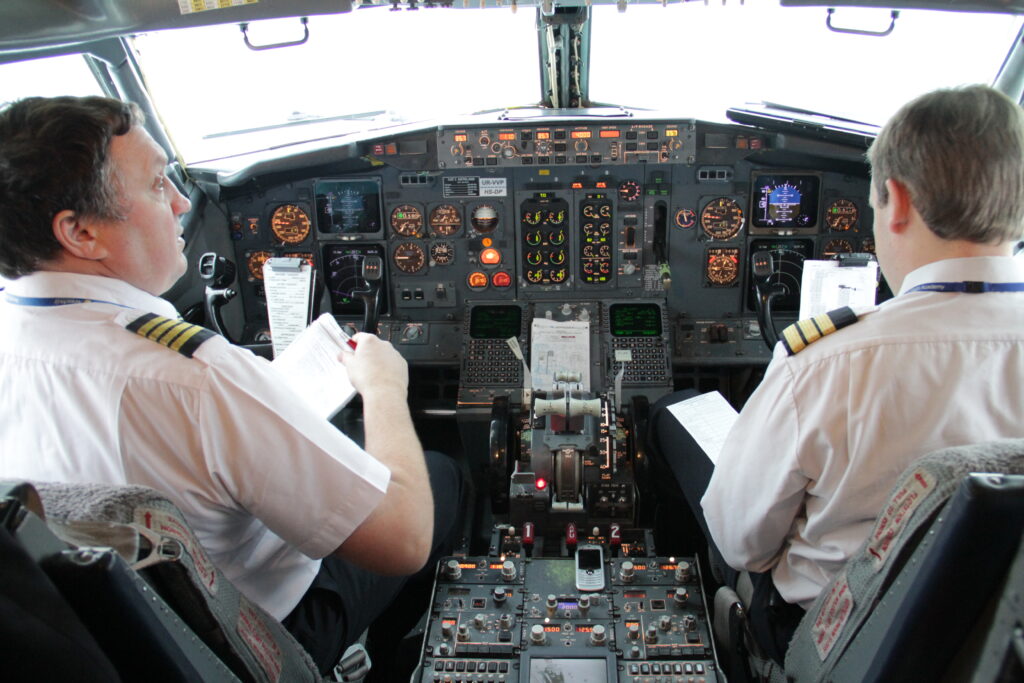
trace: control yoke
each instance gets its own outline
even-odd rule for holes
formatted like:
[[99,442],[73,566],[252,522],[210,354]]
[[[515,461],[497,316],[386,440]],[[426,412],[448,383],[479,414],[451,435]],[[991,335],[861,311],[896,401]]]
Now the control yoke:
[[363,259],[361,269],[361,275],[364,282],[364,289],[352,290],[352,296],[361,299],[364,305],[363,331],[372,334],[377,334],[379,317],[382,305],[381,286],[381,280],[383,272],[383,259],[377,255],[366,255]]
[[752,273],[757,295],[755,301],[757,315],[762,337],[769,349],[773,349],[779,338],[775,325],[772,312],[772,303],[776,298],[786,293],[779,283],[771,283],[772,277],[775,273],[773,258],[771,252],[762,250],[755,252],[752,256]]
[[206,319],[213,330],[232,342],[222,321],[221,307],[237,295],[237,290],[228,286],[235,280],[236,268],[233,262],[212,252],[206,252],[199,259],[199,273],[202,280],[206,282],[204,302],[204,310]]

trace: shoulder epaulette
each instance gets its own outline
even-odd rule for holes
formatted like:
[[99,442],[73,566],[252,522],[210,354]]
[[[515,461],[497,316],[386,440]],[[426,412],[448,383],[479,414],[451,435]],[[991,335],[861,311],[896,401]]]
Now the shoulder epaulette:
[[780,338],[786,350],[788,355],[793,355],[819,339],[857,321],[859,316],[849,307],[842,307],[814,317],[800,320],[788,326],[783,330]]
[[217,334],[200,326],[150,313],[146,313],[134,320],[126,326],[128,330],[148,339],[155,341],[187,357],[191,358],[200,345]]

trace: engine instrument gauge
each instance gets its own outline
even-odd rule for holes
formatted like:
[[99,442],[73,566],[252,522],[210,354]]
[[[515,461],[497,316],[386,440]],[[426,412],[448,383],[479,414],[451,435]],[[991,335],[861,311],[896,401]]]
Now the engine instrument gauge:
[[735,200],[727,197],[718,197],[707,204],[701,213],[700,221],[704,233],[712,239],[723,240],[731,239],[742,229],[744,222],[743,210]]
[[490,233],[497,227],[499,219],[498,213],[491,205],[483,204],[478,206],[472,211],[471,218],[471,222],[474,228],[480,233]]
[[740,250],[736,248],[715,248],[707,250],[705,268],[705,274],[708,281],[714,286],[729,286],[736,283],[739,273],[739,256]]
[[437,265],[447,265],[453,262],[455,254],[455,250],[454,245],[450,242],[445,241],[441,242],[437,242],[431,245],[429,251],[432,262]]
[[272,257],[272,253],[268,251],[258,251],[249,253],[246,257],[246,261],[247,269],[250,275],[250,280],[263,280],[263,266],[266,261]]
[[279,241],[285,244],[299,244],[307,238],[311,230],[311,221],[309,215],[301,208],[294,204],[287,204],[277,207],[273,212],[271,218],[271,228],[274,235]]
[[413,205],[406,204],[397,206],[391,213],[391,224],[396,233],[408,237],[417,237],[421,236],[424,224],[424,219],[421,210]]
[[636,201],[640,197],[641,191],[640,184],[633,180],[625,180],[618,187],[618,194],[621,201],[628,202]]
[[851,200],[845,199],[836,199],[827,209],[825,215],[825,221],[831,231],[846,231],[855,226],[858,219],[858,211],[857,207]]
[[430,212],[429,221],[430,227],[432,234],[440,236],[450,236],[455,234],[460,230],[462,223],[462,216],[458,207],[452,204],[443,204],[436,207]]
[[853,253],[854,249],[852,243],[846,239],[831,239],[824,244],[822,251],[824,256],[833,256],[839,254],[844,254]]
[[426,255],[422,247],[418,244],[411,242],[403,242],[396,246],[393,253],[393,260],[397,268],[403,272],[413,274],[419,271],[425,266],[426,260]]

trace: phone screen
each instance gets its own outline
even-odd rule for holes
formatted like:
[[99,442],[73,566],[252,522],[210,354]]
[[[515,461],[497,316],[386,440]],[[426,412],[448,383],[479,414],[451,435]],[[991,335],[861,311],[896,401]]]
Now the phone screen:
[[601,550],[594,548],[582,548],[577,551],[577,560],[579,569],[584,570],[596,570],[601,568]]

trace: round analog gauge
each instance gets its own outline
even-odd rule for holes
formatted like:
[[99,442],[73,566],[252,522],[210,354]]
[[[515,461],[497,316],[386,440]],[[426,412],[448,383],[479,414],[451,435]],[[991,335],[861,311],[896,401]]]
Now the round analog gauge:
[[451,204],[444,204],[436,207],[431,211],[429,218],[430,228],[433,234],[441,236],[450,236],[456,234],[461,227],[462,221],[462,217],[459,208]]
[[823,255],[828,256],[832,256],[838,254],[844,254],[853,253],[854,249],[852,244],[849,240],[843,239],[832,239],[825,243],[823,250]]
[[429,250],[430,258],[434,264],[441,265],[447,265],[453,262],[455,253],[454,246],[451,242],[438,242],[431,245]]
[[499,218],[498,213],[491,205],[483,204],[475,208],[472,212],[471,217],[471,221],[475,229],[481,233],[488,233],[494,230],[497,226]]
[[858,210],[856,205],[851,201],[847,199],[836,199],[827,209],[825,215],[825,222],[832,231],[846,231],[855,226],[858,219]]
[[263,264],[272,256],[271,252],[265,251],[257,251],[249,254],[246,258],[246,263],[248,271],[253,280],[263,280]]
[[620,200],[627,202],[632,202],[639,198],[641,193],[641,187],[635,180],[627,180],[619,184],[618,193]]
[[866,237],[862,242],[861,247],[861,251],[866,253],[875,254],[875,241],[873,237]]
[[552,283],[560,283],[566,280],[568,274],[566,269],[563,268],[559,269],[554,269],[549,272],[549,277]]
[[564,222],[566,211],[561,209],[559,210],[552,210],[547,213],[547,223],[554,225],[560,225]]
[[391,217],[391,224],[393,228],[398,234],[409,237],[417,237],[421,235],[424,223],[423,215],[419,208],[412,205],[401,205],[392,210]]
[[393,255],[393,259],[397,268],[403,272],[412,274],[421,270],[424,266],[426,262],[426,255],[422,247],[415,243],[409,242],[405,242],[397,245],[394,250]]
[[703,210],[700,219],[702,228],[705,234],[712,239],[723,240],[731,239],[740,231],[744,223],[744,217],[742,209],[735,200],[725,197],[713,199]]
[[738,256],[728,253],[719,253],[713,252],[709,254],[706,269],[707,278],[712,283],[718,285],[728,285],[734,283],[737,279],[739,271],[738,262]]
[[271,217],[271,228],[275,237],[283,243],[288,244],[297,244],[303,241],[310,234],[311,224],[309,215],[297,205],[291,204],[285,204],[276,208]]
[[530,209],[532,210],[525,211],[523,215],[523,221],[529,225],[536,225],[540,223],[543,217],[543,212],[539,210]]
[[694,210],[685,208],[677,211],[675,215],[675,222],[678,227],[686,229],[694,226],[696,222],[696,214]]

